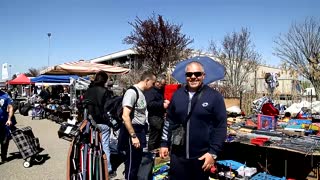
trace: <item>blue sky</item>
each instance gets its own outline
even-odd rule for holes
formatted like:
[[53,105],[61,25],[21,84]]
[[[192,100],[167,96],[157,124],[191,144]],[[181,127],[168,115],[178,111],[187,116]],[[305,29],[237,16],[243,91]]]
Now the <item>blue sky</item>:
[[280,60],[272,55],[275,44],[272,42],[282,33],[287,33],[292,22],[301,22],[307,17],[313,17],[320,18],[320,0],[191,0],[126,0],[119,0],[115,1],[105,0],[53,0],[49,1],[41,0],[0,0],[0,63],[8,63],[12,65],[10,73],[25,72],[30,68],[40,68],[48,65],[48,58],[49,40],[47,33],[52,33],[50,44],[50,66],[82,59],[91,59],[131,47],[123,43],[123,39],[132,32],[132,27],[127,23],[133,21],[137,17],[144,19],[154,13],[162,15],[165,19],[177,24],[182,24],[182,32],[195,40],[191,47],[197,49],[208,50],[210,39],[219,43],[228,32],[239,31],[243,27],[247,27],[252,34],[252,40],[256,46],[256,50],[262,54],[262,58],[267,64],[274,65],[280,64]]

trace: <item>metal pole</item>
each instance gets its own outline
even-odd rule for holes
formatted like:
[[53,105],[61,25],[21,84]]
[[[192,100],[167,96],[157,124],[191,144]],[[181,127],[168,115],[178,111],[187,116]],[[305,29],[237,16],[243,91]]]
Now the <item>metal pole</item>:
[[311,115],[312,113],[312,107],[313,97],[313,93],[311,88],[311,105],[310,110],[311,108]]
[[11,64],[8,65],[9,72],[8,79],[12,79],[11,74]]
[[285,159],[285,179],[287,176],[287,159]]
[[257,70],[255,70],[254,73],[254,93],[256,96],[257,92]]
[[51,33],[47,33],[48,37],[48,68],[50,65],[50,41]]

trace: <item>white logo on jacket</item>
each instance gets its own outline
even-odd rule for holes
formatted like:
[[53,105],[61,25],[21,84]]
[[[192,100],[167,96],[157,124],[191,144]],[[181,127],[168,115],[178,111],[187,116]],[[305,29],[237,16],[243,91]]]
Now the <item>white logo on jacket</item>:
[[203,108],[204,107],[206,107],[210,104],[207,102],[206,102],[202,103]]
[[3,100],[5,99],[1,99],[0,102],[0,107],[2,107],[3,106],[5,101]]

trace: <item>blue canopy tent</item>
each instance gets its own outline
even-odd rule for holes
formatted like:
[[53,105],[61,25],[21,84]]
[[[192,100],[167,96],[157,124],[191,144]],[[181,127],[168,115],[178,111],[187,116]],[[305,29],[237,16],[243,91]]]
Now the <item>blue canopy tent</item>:
[[32,82],[37,83],[70,83],[70,78],[77,79],[80,77],[76,75],[41,75],[31,79]]

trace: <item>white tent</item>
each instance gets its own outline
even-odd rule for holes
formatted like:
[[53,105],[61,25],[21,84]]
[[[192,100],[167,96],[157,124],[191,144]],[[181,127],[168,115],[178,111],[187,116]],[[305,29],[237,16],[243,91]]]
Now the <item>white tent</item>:
[[235,113],[240,114],[241,112],[241,110],[239,106],[232,106],[226,109],[228,113],[229,112],[232,113],[232,112]]
[[300,112],[300,110],[304,107],[308,109],[311,109],[312,113],[319,112],[320,112],[320,101],[316,101],[311,103],[307,101],[303,101],[299,103],[295,103],[293,104],[284,111],[286,112],[290,112],[291,114],[295,114],[299,112]]

